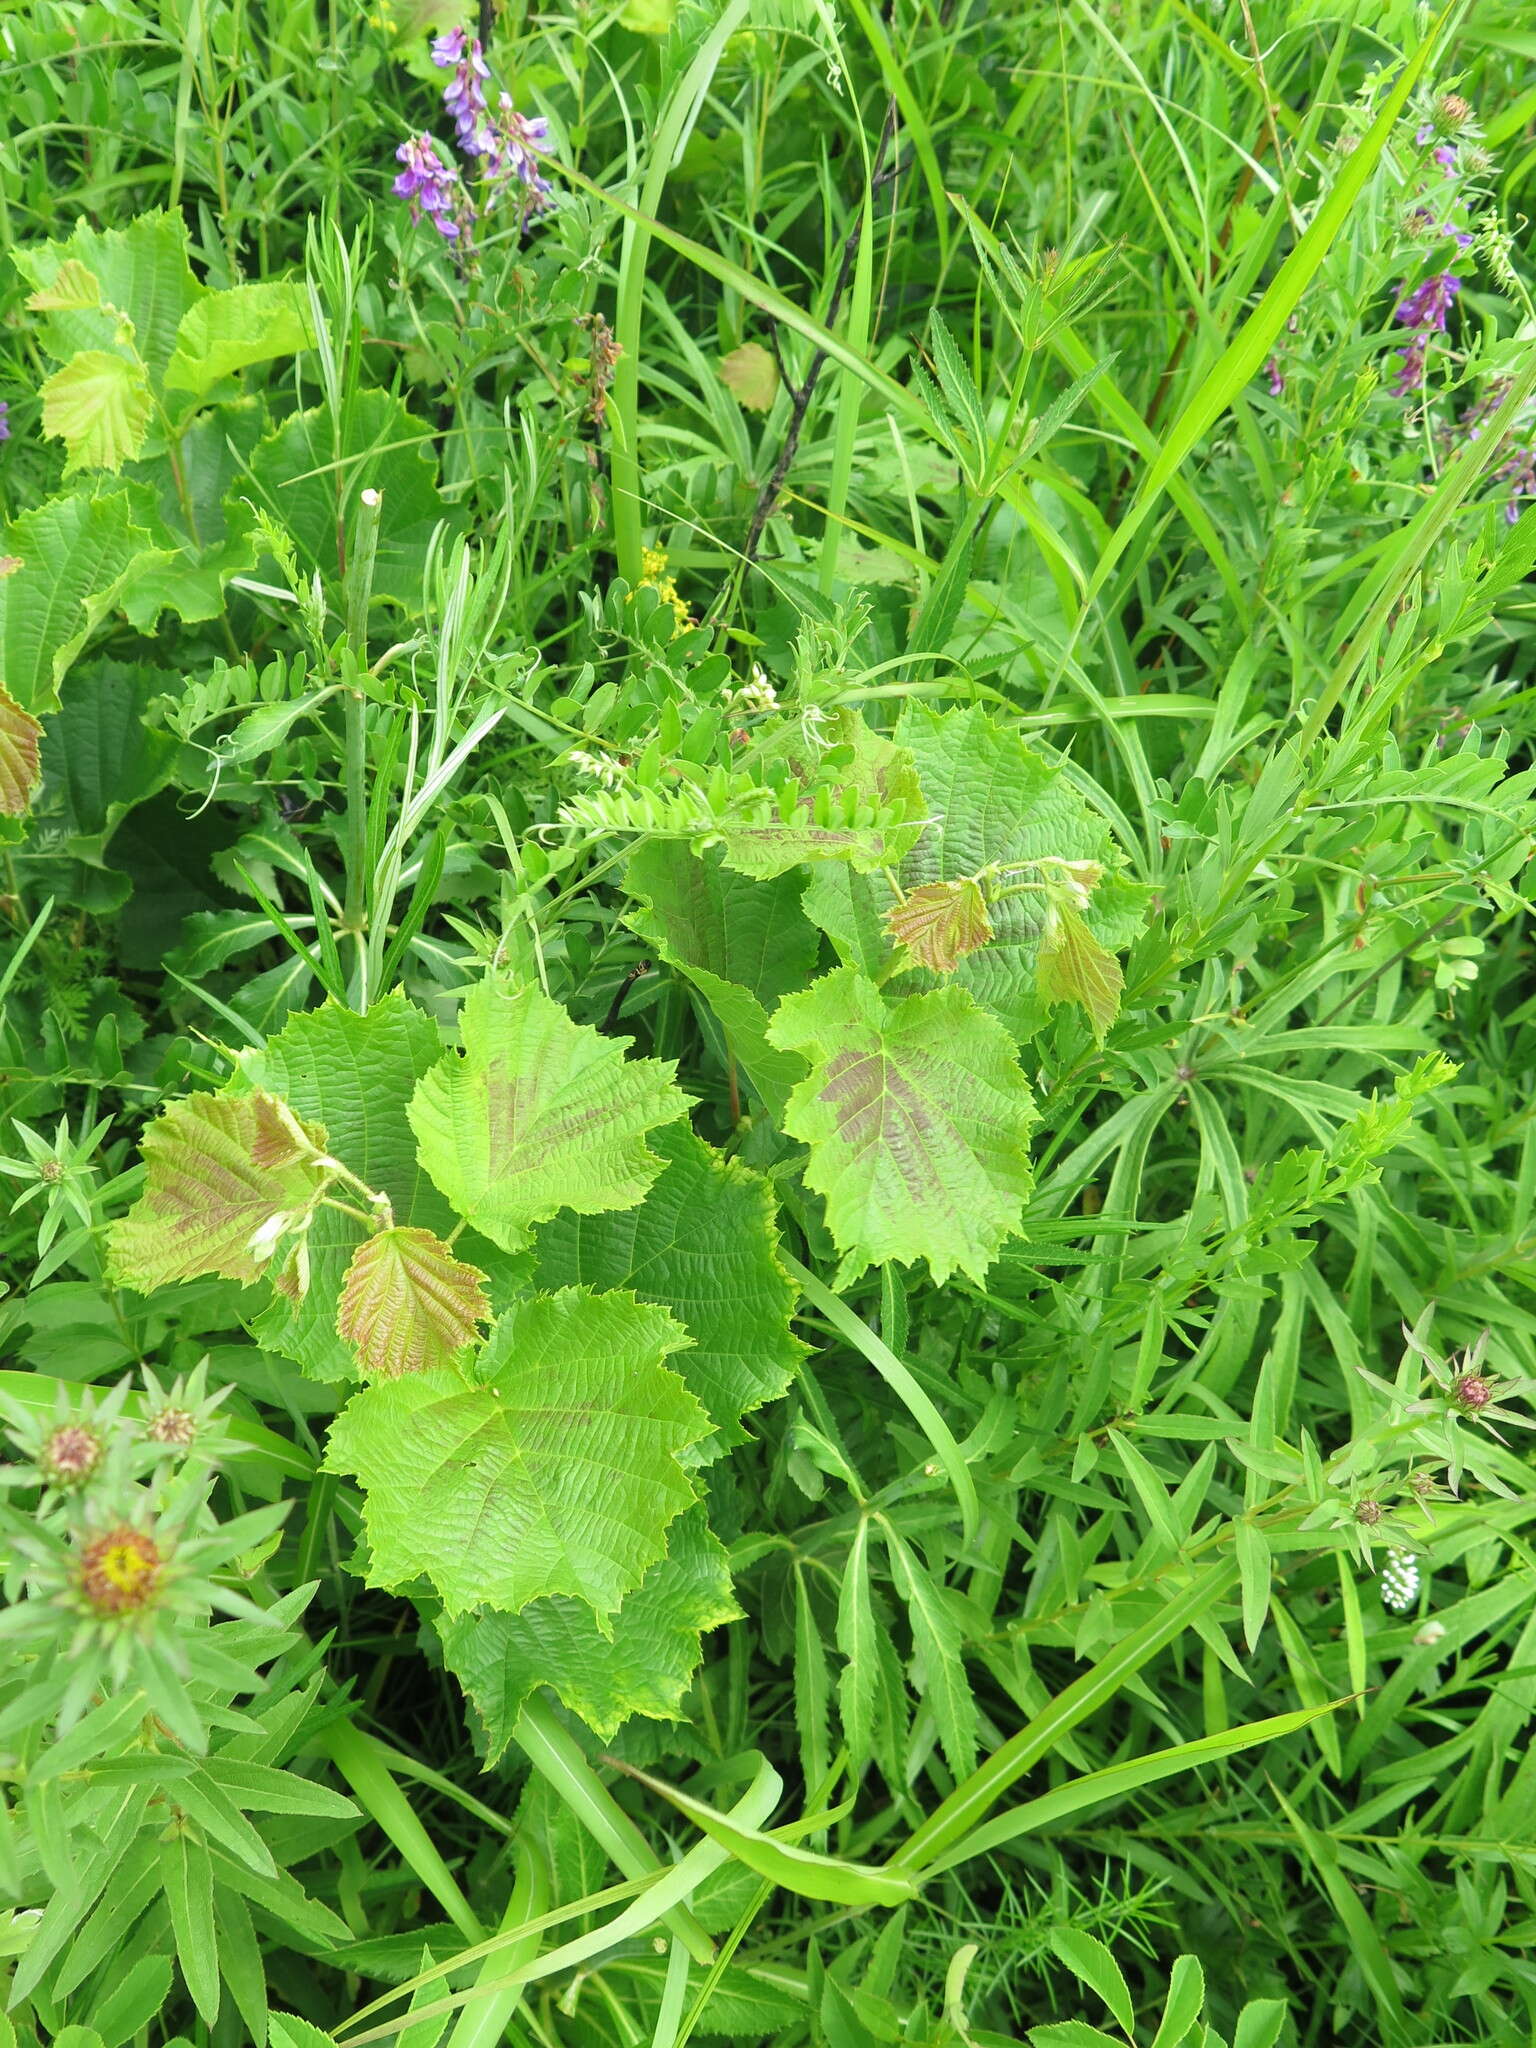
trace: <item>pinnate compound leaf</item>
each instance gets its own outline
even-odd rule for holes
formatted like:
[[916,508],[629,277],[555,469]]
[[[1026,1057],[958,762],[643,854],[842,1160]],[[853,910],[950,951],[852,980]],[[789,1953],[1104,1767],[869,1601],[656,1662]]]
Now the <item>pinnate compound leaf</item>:
[[[432,1020],[397,992],[360,1014],[334,1002],[293,1015],[262,1049],[241,1055],[241,1074],[247,1083],[281,1096],[300,1115],[324,1125],[330,1150],[366,1187],[388,1197],[394,1222],[446,1238],[457,1218],[420,1165],[405,1113],[412,1091],[443,1055],[439,1032]],[[356,1378],[358,1355],[337,1329],[338,1304],[348,1267],[370,1226],[341,1208],[324,1207],[306,1239],[312,1283],[301,1300],[275,1299],[253,1325],[260,1341],[323,1380]]]
[[409,1226],[396,1226],[364,1239],[353,1255],[344,1278],[337,1314],[337,1332],[356,1349],[363,1370],[385,1377],[449,1366],[458,1352],[474,1341],[487,1314],[485,1302],[486,1275],[455,1257],[449,1247],[431,1231]]
[[516,1614],[480,1612],[437,1624],[445,1659],[469,1697],[485,1731],[488,1764],[498,1760],[511,1740],[522,1704],[541,1685],[546,1685],[604,1741],[633,1715],[665,1720],[676,1715],[701,1655],[700,1634],[739,1617],[726,1552],[710,1530],[702,1507],[693,1507],[670,1527],[667,1555],[650,1567],[640,1585],[623,1600],[605,1639],[589,1609],[575,1598],[536,1600]]
[[42,726],[12,698],[4,688],[0,686],[0,814],[19,816],[25,814],[40,777],[39,744]]
[[959,988],[888,1003],[868,978],[845,967],[782,1003],[769,1030],[772,1041],[808,1053],[813,1071],[789,1099],[785,1129],[811,1147],[805,1183],[826,1198],[827,1224],[844,1257],[835,1285],[842,1286],[874,1264],[926,1258],[939,1285],[957,1268],[980,1281],[1004,1238],[1019,1228],[1032,1179],[1026,1146],[1035,1118],[1033,1099],[1006,1031]]
[[772,1194],[765,1179],[738,1161],[726,1159],[681,1124],[655,1134],[651,1141],[666,1164],[639,1207],[592,1218],[565,1212],[539,1230],[536,1247],[538,1282],[547,1289],[579,1284],[598,1290],[624,1289],[671,1312],[694,1339],[673,1367],[705,1407],[720,1436],[720,1449],[747,1440],[738,1418],[783,1394],[804,1350],[789,1328],[797,1293],[779,1263]]
[[[922,835],[927,812],[912,756],[905,748],[870,728],[856,711],[845,706],[825,724],[823,744],[814,759],[806,759],[801,735],[786,732],[783,758],[793,775],[778,819],[761,823],[730,822],[703,837],[703,844],[718,844],[725,865],[741,874],[767,881],[803,863],[844,862],[860,873],[892,866],[910,854]],[[795,783],[803,785],[805,793],[793,802]]]
[[327,1465],[358,1480],[366,1496],[365,1521],[371,1552],[370,1583],[394,1590],[423,1575],[432,1581],[450,1618],[481,1605],[517,1612],[532,1601],[564,1595],[584,1601],[601,1616],[612,1615],[666,1551],[666,1529],[696,1498],[678,1456],[708,1433],[708,1415],[663,1360],[687,1343],[686,1333],[664,1311],[624,1295],[570,1290],[521,1302],[498,1319],[470,1377],[442,1368],[378,1383],[355,1395],[332,1428]]
[[81,351],[40,386],[44,435],[65,441],[67,456],[65,476],[81,468],[99,468],[115,472],[140,453],[147,435],[152,403],[148,380],[142,365],[114,352],[98,349]]
[[1076,1001],[1087,1011],[1096,1038],[1100,1043],[1118,1013],[1123,985],[1123,974],[1118,959],[1097,940],[1081,912],[1069,905],[1058,903],[1051,906],[1039,944],[1036,963],[1037,987],[1041,1000],[1050,1008],[1063,1001]]
[[313,345],[314,335],[305,292],[293,283],[246,283],[210,293],[189,308],[180,321],[174,352],[166,369],[165,387],[201,396],[222,378],[250,365],[298,352]]
[[949,974],[963,957],[980,949],[994,936],[985,896],[975,879],[964,878],[923,884],[885,911],[884,922],[891,937],[905,946],[916,963],[936,973]]
[[418,1085],[408,1110],[424,1166],[455,1208],[496,1244],[512,1252],[527,1244],[532,1228],[566,1207],[584,1214],[631,1207],[642,1199],[662,1168],[647,1146],[645,1134],[686,1114],[689,1100],[672,1084],[673,1063],[624,1057],[625,1042],[573,1022],[562,1007],[533,986],[518,988],[490,977],[470,990],[461,1012],[462,1054],[450,1054]]
[[115,1278],[143,1292],[172,1281],[214,1274],[248,1283],[260,1277],[279,1239],[303,1228],[331,1177],[323,1128],[301,1122],[283,1102],[259,1090],[245,1095],[194,1094],[174,1104],[146,1131],[141,1145],[148,1177],[145,1192],[111,1231],[110,1262]]

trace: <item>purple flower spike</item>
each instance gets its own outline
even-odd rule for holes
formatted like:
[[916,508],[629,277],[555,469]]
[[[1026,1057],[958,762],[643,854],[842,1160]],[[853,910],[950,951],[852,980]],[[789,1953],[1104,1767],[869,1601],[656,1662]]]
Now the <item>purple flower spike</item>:
[[1445,143],[1436,148],[1434,152],[1434,161],[1446,170],[1455,170],[1457,163],[1457,154],[1455,146],[1449,143]]
[[8,401],[0,401],[0,442],[10,439],[11,431],[8,416]]
[[459,148],[469,156],[484,155],[491,144],[484,85],[490,74],[479,39],[469,39],[461,26],[436,37],[431,47],[432,61],[440,68],[452,68],[453,75],[443,92],[443,104],[453,119]]
[[1420,332],[1445,332],[1451,302],[1461,288],[1461,280],[1450,273],[1439,273],[1427,278],[1402,300],[1395,311],[1396,321]]
[[1281,396],[1285,389],[1285,379],[1276,358],[1271,357],[1265,366],[1264,374],[1267,378],[1270,395],[1277,397]]
[[1395,396],[1405,396],[1422,388],[1424,380],[1425,362],[1425,348],[1421,338],[1416,335],[1409,346],[1400,352],[1400,368],[1392,389]]
[[456,166],[442,156],[432,136],[424,134],[402,144],[395,154],[405,168],[395,179],[393,188],[395,195],[410,201],[412,220],[419,224],[425,217],[450,242],[467,243],[474,216]]
[[1524,447],[1517,450],[1496,472],[1497,479],[1508,485],[1510,494],[1503,513],[1507,523],[1514,524],[1520,516],[1522,499],[1536,496],[1536,448]]
[[1420,125],[1415,136],[1415,144],[1419,147],[1425,147],[1434,139],[1435,131],[1433,123],[1427,120]]
[[516,180],[526,188],[529,210],[538,210],[547,204],[552,186],[539,170],[538,159],[549,151],[549,121],[544,117],[518,114],[508,93],[502,92],[491,132],[491,144],[488,153],[487,176],[498,181]]

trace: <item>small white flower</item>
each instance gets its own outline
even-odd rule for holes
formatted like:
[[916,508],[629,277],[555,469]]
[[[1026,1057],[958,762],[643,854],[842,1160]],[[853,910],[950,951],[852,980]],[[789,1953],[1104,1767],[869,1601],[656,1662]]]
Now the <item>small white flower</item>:
[[623,778],[623,770],[619,763],[607,757],[602,757],[581,749],[572,749],[567,757],[571,765],[580,772],[594,779],[605,789],[614,789]]
[[1418,1596],[1421,1580],[1418,1562],[1411,1552],[1398,1548],[1388,1549],[1380,1577],[1380,1588],[1383,1605],[1392,1613],[1402,1613],[1412,1606]]

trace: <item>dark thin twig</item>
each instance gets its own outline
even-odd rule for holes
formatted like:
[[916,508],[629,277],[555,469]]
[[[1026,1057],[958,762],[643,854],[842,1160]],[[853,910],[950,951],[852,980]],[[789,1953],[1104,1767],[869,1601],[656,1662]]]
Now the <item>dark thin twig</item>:
[[[815,350],[803,382],[794,389],[790,423],[774,471],[758,497],[742,553],[740,573],[744,577],[755,561],[758,548],[794,458],[808,408],[828,357],[825,349]],[[851,276],[862,234],[862,212],[857,213],[844,244],[841,261],[823,324],[830,330],[834,325]],[[889,100],[871,176],[872,192],[886,182],[885,159],[894,138],[898,106],[893,96]]]

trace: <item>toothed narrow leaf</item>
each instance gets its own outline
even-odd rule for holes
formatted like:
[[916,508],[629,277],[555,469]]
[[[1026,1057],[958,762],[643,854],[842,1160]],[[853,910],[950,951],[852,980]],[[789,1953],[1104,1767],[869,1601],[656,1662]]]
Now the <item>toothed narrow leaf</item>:
[[408,1111],[424,1166],[455,1207],[499,1246],[516,1251],[528,1242],[532,1227],[567,1207],[585,1215],[631,1207],[641,1200],[661,1170],[661,1162],[645,1143],[647,1133],[686,1114],[688,1100],[673,1084],[671,1062],[625,1059],[624,1044],[571,1020],[562,1007],[533,986],[519,989],[489,978],[469,991],[461,1017],[463,1054],[451,1054],[417,1087]]
[[708,1432],[708,1416],[664,1360],[687,1342],[686,1334],[665,1312],[626,1295],[569,1290],[519,1303],[497,1321],[470,1377],[442,1368],[378,1383],[355,1396],[332,1428],[327,1465],[358,1480],[364,1490],[371,1584],[394,1589],[424,1575],[433,1582],[450,1617],[482,1605],[518,1612],[531,1601],[566,1595],[610,1616],[665,1552],[667,1526],[695,1500],[678,1456]]
[[19,817],[26,812],[40,776],[39,744],[42,726],[12,698],[4,688],[0,686],[0,813]]
[[337,1313],[337,1332],[356,1349],[363,1370],[386,1377],[450,1365],[455,1355],[474,1340],[487,1314],[485,1303],[486,1275],[456,1258],[446,1244],[430,1231],[401,1225],[366,1238],[355,1251],[346,1272]]
[[590,1608],[571,1598],[538,1600],[515,1614],[483,1611],[438,1624],[446,1662],[471,1700],[485,1732],[488,1764],[501,1756],[510,1741],[523,1703],[541,1685],[546,1685],[603,1740],[610,1740],[622,1723],[635,1715],[661,1720],[676,1715],[700,1658],[702,1633],[738,1617],[726,1552],[711,1532],[701,1506],[681,1516],[669,1530],[667,1555],[652,1566],[612,1619],[612,1638],[602,1636]]
[[148,1178],[144,1194],[112,1229],[111,1267],[117,1279],[143,1292],[167,1282],[214,1274],[248,1283],[261,1277],[279,1240],[304,1226],[332,1172],[316,1158],[326,1150],[324,1128],[301,1123],[281,1101],[260,1091],[238,1096],[192,1095],[175,1104],[147,1131],[141,1144]]
[[826,1198],[827,1224],[844,1256],[837,1285],[886,1260],[927,1260],[938,1284],[958,1268],[980,1281],[1004,1238],[1019,1228],[1032,1180],[1026,1147],[1036,1111],[1007,1033],[960,988],[888,1003],[872,983],[848,967],[783,1001],[770,1029],[772,1041],[807,1053],[813,1070],[790,1097],[785,1128],[811,1148],[805,1183]]

